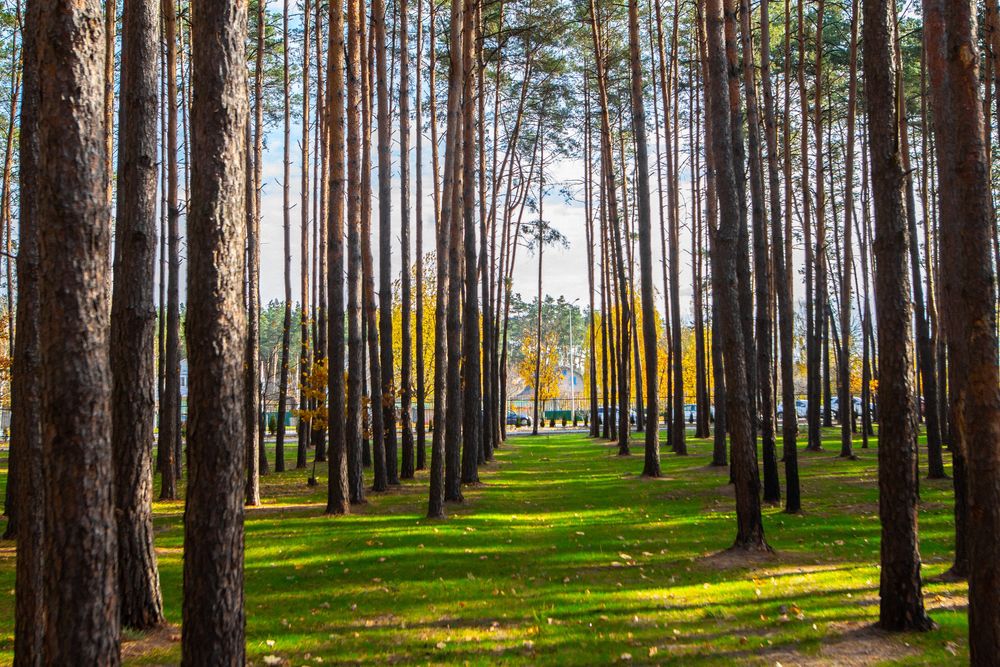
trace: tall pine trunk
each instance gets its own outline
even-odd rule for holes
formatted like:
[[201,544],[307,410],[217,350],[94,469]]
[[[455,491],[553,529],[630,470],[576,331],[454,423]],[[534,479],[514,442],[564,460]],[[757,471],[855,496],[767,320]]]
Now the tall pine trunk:
[[878,317],[880,426],[879,471],[881,538],[880,627],[892,631],[929,630],[933,625],[924,610],[917,539],[917,516],[916,467],[917,427],[912,378],[913,358],[909,343],[911,312],[906,222],[903,195],[905,175],[901,166],[897,113],[897,80],[892,48],[894,37],[895,3],[884,0],[880,2],[866,1],[864,8],[863,50],[868,119],[869,148],[872,170],[876,228],[876,312]]
[[111,316],[112,432],[111,440],[115,479],[115,514],[118,525],[118,580],[122,625],[143,630],[163,622],[163,606],[153,540],[152,502],[153,486],[152,453],[156,382],[153,355],[156,321],[153,295],[156,254],[156,214],[159,0],[126,3],[123,16],[120,127],[114,277]]
[[245,659],[245,625],[243,581],[243,515],[245,448],[245,421],[243,409],[244,377],[242,352],[246,344],[245,313],[240,296],[245,257],[245,170],[229,168],[244,159],[247,110],[245,52],[246,4],[238,0],[197,4],[193,40],[192,158],[187,328],[190,359],[190,396],[189,475],[185,516],[182,654],[185,665],[238,664]]
[[45,615],[44,664],[119,664],[120,629],[117,587],[117,538],[112,453],[111,379],[108,332],[110,227],[108,220],[105,127],[102,111],[105,35],[101,2],[43,3],[27,29],[37,40],[37,66],[40,73],[37,122],[38,160],[35,184],[37,191],[41,429],[45,490],[44,561],[47,572],[59,575],[45,577],[43,600]]

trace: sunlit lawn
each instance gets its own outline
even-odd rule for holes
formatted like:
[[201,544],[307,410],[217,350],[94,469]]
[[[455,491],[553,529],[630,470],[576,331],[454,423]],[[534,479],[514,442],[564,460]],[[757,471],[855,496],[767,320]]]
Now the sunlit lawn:
[[[258,665],[280,658],[291,664],[477,663],[602,664],[614,662],[695,664],[758,663],[942,664],[967,662],[965,585],[932,581],[948,568],[953,540],[950,481],[922,481],[921,538],[927,604],[940,629],[924,635],[886,635],[870,629],[878,614],[879,536],[875,450],[858,450],[860,461],[838,460],[837,434],[830,429],[826,452],[800,454],[804,514],[789,517],[776,506],[765,509],[766,534],[778,556],[755,565],[705,558],[731,545],[736,525],[727,470],[709,468],[711,442],[692,440],[688,458],[663,453],[663,480],[641,480],[641,441],[630,458],[615,457],[615,448],[576,433],[512,438],[483,473],[484,486],[466,490],[466,503],[450,507],[447,521],[426,521],[426,473],[389,494],[374,496],[351,517],[324,517],[326,474],[319,468],[320,487],[307,487],[308,469],[264,478],[264,508],[248,511],[246,526],[247,659]],[[156,503],[157,547],[168,620],[179,625],[181,612],[182,503]],[[170,664],[179,662],[179,631],[175,628],[148,638],[127,632],[126,661],[136,664]],[[13,643],[14,548],[0,542],[0,661],[10,662]]]

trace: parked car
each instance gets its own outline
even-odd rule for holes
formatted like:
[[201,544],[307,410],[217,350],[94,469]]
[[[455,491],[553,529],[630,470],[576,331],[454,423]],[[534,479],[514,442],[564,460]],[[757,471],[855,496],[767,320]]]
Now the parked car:
[[515,427],[526,426],[532,426],[532,419],[524,415],[519,415],[513,411],[508,411],[506,418],[506,425]]
[[[687,423],[692,424],[696,422],[698,409],[696,404],[685,404],[683,407],[683,411],[684,419]],[[709,421],[714,423],[715,414],[714,405],[709,405]]]
[[[601,406],[598,410],[598,424],[603,426],[604,420],[604,408]],[[636,422],[636,414],[634,410],[629,410],[629,423],[634,426]],[[616,423],[620,421],[618,417],[620,413],[619,408],[612,408],[609,412],[610,414],[612,409],[616,419]]]
[[[831,408],[834,418],[840,420],[840,414],[839,397],[835,396],[831,398]],[[853,415],[857,417],[861,416],[861,401],[859,397],[852,397],[852,401]]]
[[[795,410],[797,418],[802,419],[806,418],[808,407],[808,401],[804,400],[795,400]],[[783,404],[779,403],[777,407],[777,418],[783,418]]]

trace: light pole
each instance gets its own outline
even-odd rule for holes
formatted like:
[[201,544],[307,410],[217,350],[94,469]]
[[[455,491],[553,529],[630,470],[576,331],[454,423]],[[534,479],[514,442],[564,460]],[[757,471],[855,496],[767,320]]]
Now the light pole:
[[573,318],[575,306],[580,301],[579,297],[570,302],[570,313],[569,317],[570,323],[570,372],[571,394],[571,418],[575,428],[577,422],[575,408],[575,371],[573,339]]

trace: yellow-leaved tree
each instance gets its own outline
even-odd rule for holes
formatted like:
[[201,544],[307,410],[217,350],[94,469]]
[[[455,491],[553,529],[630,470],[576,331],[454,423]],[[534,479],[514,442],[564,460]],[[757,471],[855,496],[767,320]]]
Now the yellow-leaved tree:
[[[539,384],[538,395],[541,402],[557,398],[559,394],[559,387],[561,376],[558,366],[558,338],[554,332],[550,332],[542,337],[539,370]],[[535,331],[525,333],[521,346],[522,356],[517,369],[518,375],[525,385],[530,387],[534,387],[536,361],[539,357],[537,353]]]

